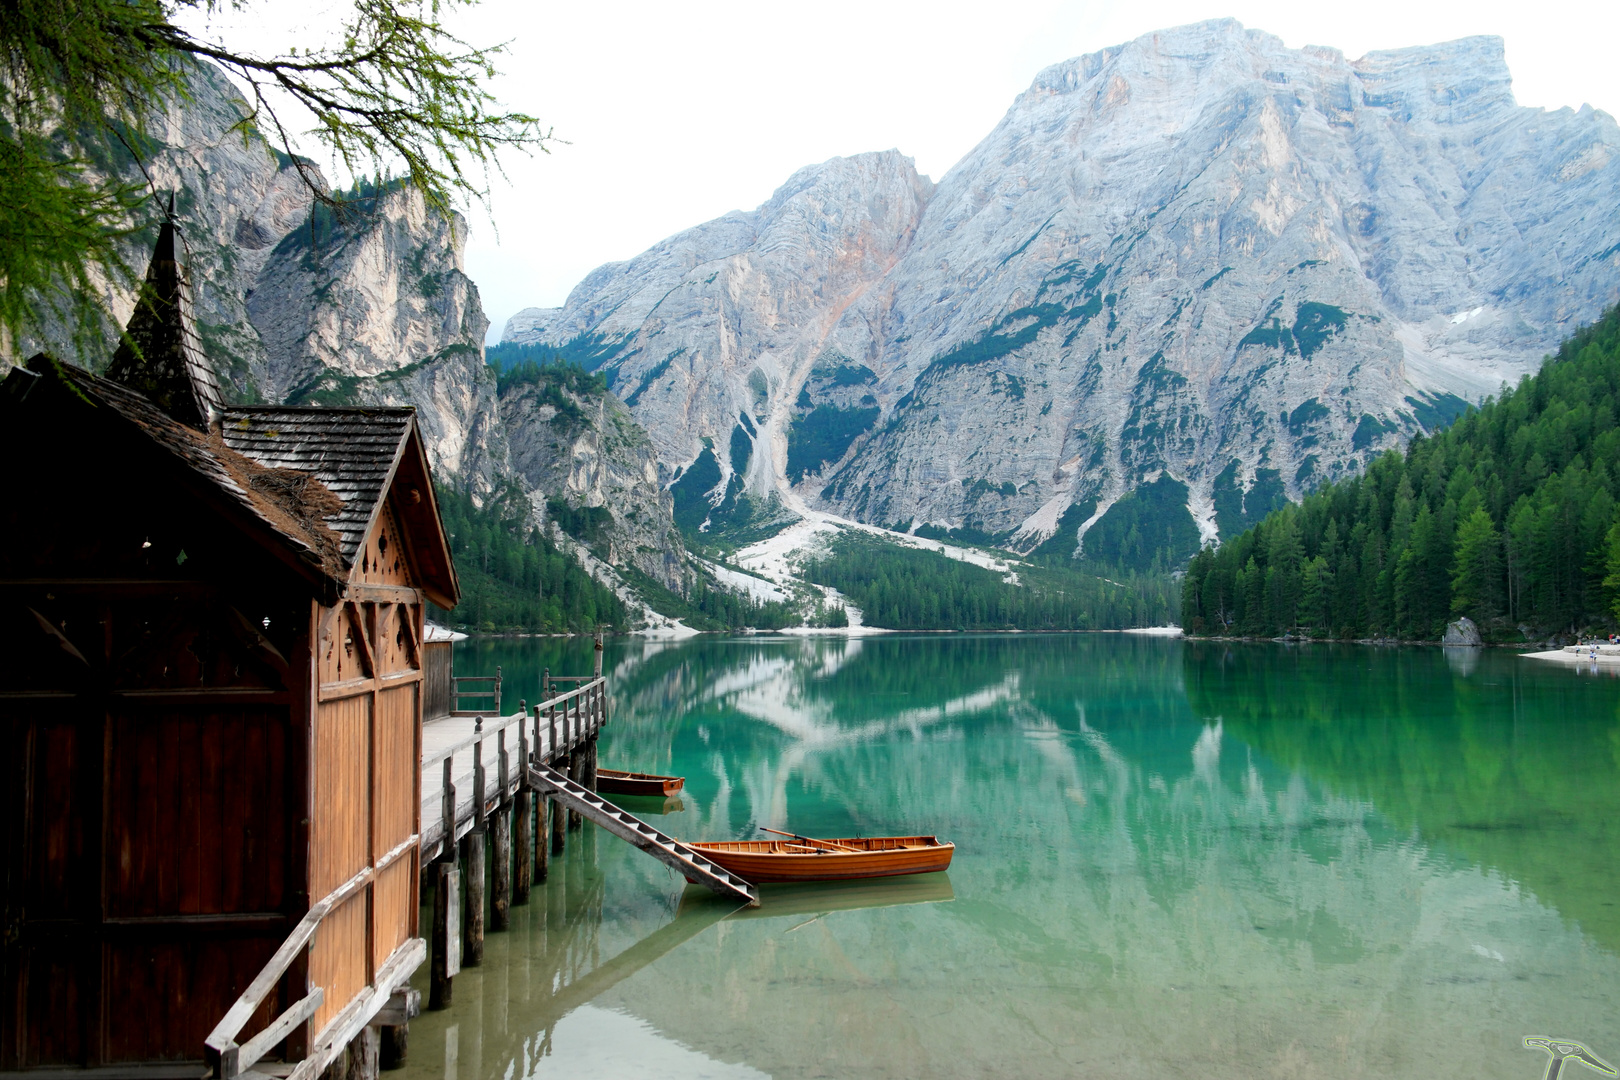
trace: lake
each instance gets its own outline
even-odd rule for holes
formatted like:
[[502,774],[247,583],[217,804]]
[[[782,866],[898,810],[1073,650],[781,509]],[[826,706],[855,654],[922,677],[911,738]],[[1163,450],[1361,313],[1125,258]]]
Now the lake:
[[[686,776],[679,803],[622,800],[666,832],[687,840],[757,837],[760,824],[815,836],[935,833],[958,844],[949,873],[855,885],[765,886],[763,907],[738,912],[617,839],[586,825],[506,933],[488,935],[484,963],[456,978],[454,1008],[413,1020],[407,1076],[448,1080],[574,1078],[1213,1076],[1541,1078],[1549,1059],[1526,1036],[1573,1039],[1620,1064],[1620,681],[1492,650],[1202,643],[1121,635],[951,635],[701,638],[675,643],[612,639],[605,654],[613,707],[599,755],[603,766]],[[540,671],[589,672],[589,641],[473,640],[456,646],[459,674],[504,672],[507,704],[539,700]]]

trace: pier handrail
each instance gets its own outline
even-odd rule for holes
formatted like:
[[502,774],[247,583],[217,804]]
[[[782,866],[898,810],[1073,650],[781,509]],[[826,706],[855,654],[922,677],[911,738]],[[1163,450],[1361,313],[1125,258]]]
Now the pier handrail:
[[454,744],[423,755],[422,764],[423,768],[468,749],[498,732],[522,721],[536,709],[544,714],[588,693],[599,683],[606,683],[605,677],[597,676],[565,677],[551,676],[553,683],[562,678],[577,678],[585,681],[574,689],[553,697],[532,707],[530,714],[518,712],[502,717],[487,718],[481,729],[470,734]]
[[[495,675],[481,676],[451,676],[451,715],[458,716],[499,715],[500,709],[503,677],[501,668],[497,666]],[[488,709],[461,709],[461,701],[463,697],[478,698],[493,698]],[[472,684],[490,684],[490,690],[462,690],[463,683]]]
[[219,1080],[230,1080],[249,1069],[299,1025],[314,1015],[324,998],[324,990],[318,986],[271,1022],[263,1031],[239,1045],[236,1040],[242,1029],[280,980],[301,950],[311,945],[321,922],[330,911],[371,880],[372,868],[368,866],[312,906],[204,1041],[211,1075]]

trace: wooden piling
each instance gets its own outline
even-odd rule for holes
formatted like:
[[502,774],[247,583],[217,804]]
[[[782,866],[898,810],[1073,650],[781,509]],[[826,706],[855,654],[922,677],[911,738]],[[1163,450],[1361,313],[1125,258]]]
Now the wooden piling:
[[401,1068],[407,1063],[408,1049],[408,1024],[380,1026],[379,1067],[383,1070],[393,1070]]
[[462,861],[465,867],[466,908],[463,919],[463,961],[465,966],[478,966],[482,962],[485,931],[485,894],[487,881],[486,856],[486,835],[481,822],[462,839]]
[[512,902],[514,906],[527,904],[532,886],[534,864],[533,793],[522,787],[516,794],[514,800],[514,861],[512,891]]
[[[586,754],[585,749],[582,745],[578,750],[571,754],[568,761],[567,777],[575,783],[580,783],[583,777]],[[571,831],[577,831],[582,827],[583,817],[579,811],[570,808],[567,812],[567,828]]]
[[444,774],[441,810],[445,833],[443,844],[444,854],[436,866],[434,882],[434,911],[432,929],[432,951],[429,1008],[437,1010],[449,1007],[452,1002],[453,977],[459,972],[461,953],[460,896],[459,870],[456,864],[456,845],[454,836],[456,791],[452,781],[453,769],[452,758],[444,760]]
[[347,1080],[377,1080],[379,1069],[380,1034],[377,1027],[367,1025],[361,1029],[348,1046],[348,1059]]
[[509,930],[512,879],[511,808],[509,803],[498,808],[492,815],[492,827],[490,840],[492,847],[492,873],[489,929],[497,933]]
[[[459,974],[462,940],[459,868],[453,858],[437,863],[434,899],[432,967],[430,977],[429,1009],[439,1010],[451,1007],[454,975]],[[454,852],[454,841],[448,841],[447,846]]]
[[560,855],[564,852],[565,837],[567,822],[567,812],[562,805],[553,799],[547,799],[551,806],[550,814],[551,818],[551,855]]
[[512,850],[511,839],[511,805],[506,796],[510,764],[506,741],[506,728],[498,732],[497,807],[491,816],[492,875],[489,929],[495,932],[508,931],[510,924]]
[[551,801],[542,795],[535,795],[534,799],[535,803],[536,831],[534,880],[535,884],[543,884],[548,880],[550,847],[548,811]]

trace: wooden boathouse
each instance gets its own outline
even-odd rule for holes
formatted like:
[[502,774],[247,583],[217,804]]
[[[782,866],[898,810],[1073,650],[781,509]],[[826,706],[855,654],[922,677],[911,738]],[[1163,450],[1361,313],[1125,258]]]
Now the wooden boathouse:
[[306,1080],[328,1065],[367,1024],[409,1017],[403,986],[427,954],[418,925],[425,600],[451,608],[459,591],[413,409],[226,407],[193,325],[173,225],[164,225],[127,336],[103,378],[40,354],[0,382],[0,449],[8,468],[0,530],[0,762],[4,772],[4,935],[0,950],[0,1073],[152,1077],[234,1076],[271,1051],[291,1064],[269,1072]]
[[[546,679],[541,704],[501,716],[501,677],[452,674],[449,635],[425,623],[425,602],[453,608],[459,589],[413,409],[226,406],[191,319],[173,223],[164,225],[124,340],[103,377],[39,354],[0,381],[0,451],[9,468],[0,514],[0,749],[4,788],[4,934],[0,941],[0,1076],[167,1078],[361,1080],[404,1055],[406,1023],[419,1006],[407,981],[432,951],[431,999],[444,1006],[461,963],[478,963],[486,921],[498,931],[584,817],[708,887],[743,904],[759,903],[753,887],[594,794],[597,735],[609,716],[602,672]],[[418,927],[423,882],[433,890],[433,927]]]

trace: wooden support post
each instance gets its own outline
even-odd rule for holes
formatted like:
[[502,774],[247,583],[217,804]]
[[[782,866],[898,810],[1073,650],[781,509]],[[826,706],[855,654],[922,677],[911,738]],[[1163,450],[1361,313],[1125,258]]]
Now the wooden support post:
[[582,785],[594,793],[597,789],[597,766],[598,738],[594,733],[586,743]]
[[459,869],[456,862],[455,819],[455,789],[452,779],[452,759],[447,758],[444,763],[443,794],[441,807],[444,824],[443,856],[436,866],[430,983],[429,1009],[443,1009],[451,1006],[453,978],[460,970],[461,946],[460,893]]
[[513,806],[514,822],[513,838],[514,862],[512,881],[512,902],[514,906],[527,904],[532,886],[534,853],[533,810],[533,793],[524,787],[516,793]]
[[485,927],[485,894],[487,881],[485,817],[485,776],[482,760],[482,741],[474,743],[473,827],[463,840],[463,860],[466,870],[466,908],[464,915],[463,961],[466,966],[477,966],[482,962]]
[[518,789],[514,797],[514,856],[512,905],[522,905],[528,902],[533,879],[534,841],[533,820],[533,792],[528,788],[527,771],[530,760],[528,736],[526,726],[528,716],[525,703],[525,724],[519,726],[519,774]]
[[485,931],[486,835],[481,822],[462,840],[465,871],[466,906],[463,922],[463,961],[466,966],[478,966],[482,960]]
[[505,803],[493,812],[491,841],[493,849],[491,893],[490,930],[497,932],[503,932],[509,929],[512,879],[511,804]]
[[408,1049],[408,1024],[380,1026],[379,1067],[383,1070],[392,1070],[401,1068],[407,1063]]
[[[567,775],[569,779],[576,783],[582,783],[586,756],[586,748],[582,745],[569,756]],[[579,811],[571,809],[567,813],[568,822],[567,826],[570,831],[576,831],[580,829],[583,823],[583,817]]]
[[545,883],[548,879],[550,842],[548,834],[548,816],[547,811],[550,801],[542,795],[533,795],[535,806],[535,853],[534,882],[538,884]]
[[564,849],[567,813],[562,804],[550,798],[551,810],[551,855],[561,855]]
[[379,1068],[380,1033],[376,1027],[368,1025],[363,1027],[349,1044],[347,1055],[348,1059],[347,1080],[377,1080]]

